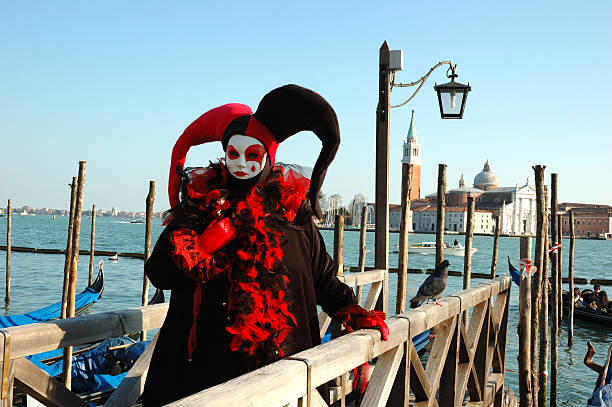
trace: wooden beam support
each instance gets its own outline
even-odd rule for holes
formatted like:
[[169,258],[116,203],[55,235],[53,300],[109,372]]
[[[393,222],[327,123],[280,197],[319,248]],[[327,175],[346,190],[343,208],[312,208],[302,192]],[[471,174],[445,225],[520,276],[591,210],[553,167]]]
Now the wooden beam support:
[[52,378],[48,374],[28,360],[24,358],[19,358],[14,360],[15,366],[15,383],[16,387],[45,405],[52,407],[87,407],[90,405],[77,395],[66,388],[63,384]]

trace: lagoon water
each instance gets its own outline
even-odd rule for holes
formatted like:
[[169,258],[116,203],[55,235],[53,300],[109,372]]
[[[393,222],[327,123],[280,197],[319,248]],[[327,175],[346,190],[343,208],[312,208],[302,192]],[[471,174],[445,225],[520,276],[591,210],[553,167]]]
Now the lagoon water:
[[[597,350],[594,360],[603,365],[609,342],[612,342],[612,329],[576,319],[574,345],[572,349],[567,348],[567,328],[565,323],[560,331],[559,343],[558,404],[562,406],[584,406],[593,389],[596,374],[582,364],[587,340],[591,341]],[[63,255],[11,252],[11,304],[4,314],[18,314],[40,308],[61,299],[64,259]],[[121,258],[117,261],[108,260],[106,256],[95,256],[94,274],[99,260],[104,260],[105,286],[103,297],[88,311],[94,313],[140,306],[144,263],[139,259]],[[12,245],[39,248],[65,249],[68,217],[28,216],[12,216]],[[133,219],[97,218],[95,249],[120,252],[143,252],[145,224],[129,223]],[[574,269],[576,277],[612,279],[612,242],[597,240],[576,240]],[[506,356],[506,383],[518,394],[518,340],[517,335],[518,307],[518,286],[512,285]],[[479,249],[472,257],[472,272],[485,273],[490,271],[493,237],[475,236],[473,246]],[[509,255],[513,263],[518,267],[519,257],[519,238],[501,237],[499,242],[498,275],[507,275],[506,259]],[[346,231],[344,237],[344,263],[349,266],[357,266],[359,231]],[[409,268],[434,268],[434,256],[420,255],[409,255]],[[87,286],[89,256],[80,256],[77,292]],[[411,298],[425,278],[426,274],[408,274],[407,298]],[[83,217],[80,248],[89,250],[91,218]],[[462,277],[450,276],[445,294],[462,291]],[[374,234],[368,232],[366,266],[373,266]],[[394,311],[397,275],[390,274],[389,288],[390,298],[389,309]],[[463,258],[448,256],[451,270],[463,271]],[[410,242],[435,241],[435,235],[410,234]],[[563,274],[567,276],[569,241],[563,240]],[[333,231],[321,231],[329,252],[333,252]],[[6,245],[6,217],[0,220],[0,245]],[[154,220],[152,245],[162,231],[161,221]],[[0,252],[0,277],[5,275],[5,252]],[[391,233],[389,240],[390,249],[398,242],[398,233]],[[390,253],[390,267],[397,267],[397,254]],[[456,238],[463,244],[464,236],[449,236],[446,240],[450,242]],[[485,281],[472,278],[473,286]],[[612,292],[612,286],[603,288]]]

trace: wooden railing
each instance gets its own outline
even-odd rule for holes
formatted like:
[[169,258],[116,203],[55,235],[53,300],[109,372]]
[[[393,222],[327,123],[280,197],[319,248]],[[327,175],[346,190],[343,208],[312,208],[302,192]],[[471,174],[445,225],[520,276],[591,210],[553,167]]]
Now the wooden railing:
[[[290,360],[282,360],[173,403],[169,406],[283,406],[294,405],[327,406],[315,388],[339,377],[342,384],[338,396],[344,406],[344,398],[350,390],[346,374],[357,366],[377,358],[370,381],[362,402],[363,407],[385,405],[391,397],[391,405],[407,405],[406,401],[418,406],[502,405],[503,395],[506,336],[510,287],[510,277],[502,277],[447,297],[441,301],[442,305],[429,304],[386,320],[390,330],[388,341],[381,341],[379,332],[375,330],[361,330],[297,354]],[[429,329],[433,331],[429,356],[424,365],[410,339]],[[469,320],[465,317],[465,313],[471,313]]]
[[[502,406],[506,336],[510,282],[509,276],[500,278],[444,298],[441,306],[430,304],[388,319],[390,334],[388,341],[382,342],[378,330],[361,330],[292,356],[291,360],[285,359],[173,403],[172,406],[285,406],[298,401],[299,405],[327,406],[315,388],[335,379],[339,386],[330,390],[332,401],[343,401],[351,391],[350,370],[377,357],[371,369],[372,375],[361,405],[384,405],[390,398],[394,405],[404,405],[404,399],[417,406],[488,405]],[[98,341],[108,338],[159,328],[165,319],[168,303],[10,328],[0,330],[1,406],[12,406],[13,386],[49,406],[86,406],[84,401],[26,359],[27,355]],[[156,339],[141,357],[105,406],[132,406],[142,391],[151,355]],[[386,272],[382,269],[360,273],[351,273],[339,277],[349,285],[355,287],[371,284],[363,307],[372,309],[381,291]],[[410,339],[428,330],[432,330],[429,358],[422,363]],[[319,318],[322,336],[329,325],[330,319],[323,312]],[[465,311],[472,315],[467,325],[464,321]]]
[[[25,356],[67,347],[99,342],[105,339],[160,328],[168,312],[168,303],[130,309],[14,327],[0,330],[0,406],[12,406],[14,387],[33,397],[45,405],[67,407],[88,405],[79,396],[71,392],[59,382],[50,377],[42,370],[25,358]],[[156,336],[152,342],[105,404],[106,407],[132,406],[142,392],[150,360],[156,341]],[[382,283],[386,276],[385,270],[373,270],[368,272],[347,274],[338,277],[351,287],[362,287],[370,284],[368,295],[364,303],[365,308],[372,309],[381,292]],[[321,335],[325,333],[332,319],[322,311],[319,316]]]

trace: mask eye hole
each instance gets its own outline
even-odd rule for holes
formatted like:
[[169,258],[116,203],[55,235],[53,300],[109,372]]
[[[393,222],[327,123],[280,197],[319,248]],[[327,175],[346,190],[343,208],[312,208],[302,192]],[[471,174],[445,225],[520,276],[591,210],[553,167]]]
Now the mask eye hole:
[[228,151],[228,157],[232,159],[237,159],[239,157],[239,153],[236,151],[232,149],[233,150]]
[[248,160],[256,160],[258,158],[258,154],[254,153],[248,153],[246,157],[247,157]]

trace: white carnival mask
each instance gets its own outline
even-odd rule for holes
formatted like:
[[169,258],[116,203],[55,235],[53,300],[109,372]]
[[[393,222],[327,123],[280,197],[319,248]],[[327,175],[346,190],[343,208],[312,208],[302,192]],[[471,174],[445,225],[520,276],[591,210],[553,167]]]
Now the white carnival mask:
[[239,179],[249,179],[254,177],[261,173],[266,161],[267,153],[264,145],[258,140],[252,137],[237,134],[230,137],[226,151],[225,160],[228,171],[235,177]]

